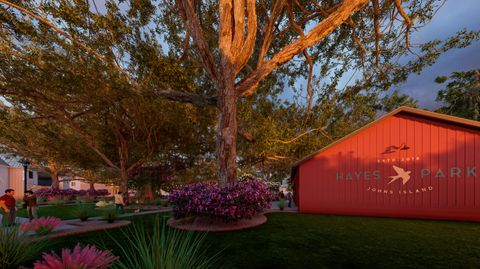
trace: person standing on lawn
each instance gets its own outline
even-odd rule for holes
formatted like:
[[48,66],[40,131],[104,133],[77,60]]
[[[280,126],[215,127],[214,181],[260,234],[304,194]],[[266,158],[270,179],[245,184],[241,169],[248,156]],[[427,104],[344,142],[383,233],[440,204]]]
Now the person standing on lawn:
[[124,206],[125,204],[123,198],[122,193],[120,190],[118,193],[114,195],[115,203],[116,207],[116,211],[123,215],[124,212]]
[[289,191],[286,196],[288,201],[288,207],[291,208],[292,202],[292,193]]
[[16,201],[14,197],[14,190],[12,189],[6,189],[5,191],[5,195],[1,196],[0,199],[0,207],[2,208],[3,218],[2,224],[5,226],[11,226],[15,224],[15,217],[17,209],[16,204],[15,206]]
[[29,218],[30,221],[38,218],[38,214],[37,197],[33,194],[34,193],[30,190],[26,192],[24,198],[24,202],[27,210],[27,214]]

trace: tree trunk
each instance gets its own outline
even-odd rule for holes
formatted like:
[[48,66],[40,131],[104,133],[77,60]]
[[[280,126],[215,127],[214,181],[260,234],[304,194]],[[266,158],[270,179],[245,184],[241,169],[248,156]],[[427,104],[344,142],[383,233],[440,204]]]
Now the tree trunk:
[[119,192],[120,191],[121,191],[124,198],[125,203],[127,204],[129,203],[128,188],[128,175],[127,170],[123,167],[121,167],[120,176]]
[[52,173],[51,178],[52,176],[52,183],[51,187],[54,188],[59,189],[59,178],[58,173]]
[[89,182],[89,188],[92,192],[93,191],[95,190],[94,185],[94,183],[93,182]]
[[153,197],[152,185],[151,182],[146,182],[144,185],[144,194],[145,198],[150,199],[154,198]]
[[234,90],[234,80],[232,77],[231,81],[226,81],[223,88],[218,89],[218,101],[219,117],[217,125],[217,147],[216,151],[217,157],[217,174],[219,185],[222,187],[226,186],[228,182],[235,182],[237,170],[236,157],[237,121],[237,97]]

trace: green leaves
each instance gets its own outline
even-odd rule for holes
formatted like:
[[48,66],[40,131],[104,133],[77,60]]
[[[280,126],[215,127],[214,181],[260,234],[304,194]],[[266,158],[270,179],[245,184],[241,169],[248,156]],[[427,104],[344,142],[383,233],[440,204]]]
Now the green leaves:
[[476,120],[480,120],[480,70],[475,69],[464,72],[453,72],[448,79],[448,77],[437,77],[435,82],[442,83],[448,82],[444,89],[440,90],[437,96],[437,101],[443,102],[443,106],[437,110],[437,112]]
[[124,269],[129,269],[133,268],[142,269],[148,269],[152,268],[161,269],[192,269],[190,268],[203,269],[218,268],[217,260],[218,254],[212,256],[208,256],[204,243],[206,237],[206,233],[201,233],[187,232],[170,228],[166,226],[166,221],[157,217],[154,221],[152,229],[146,229],[147,226],[135,224],[122,230],[124,237],[130,239],[126,242],[117,240],[112,234],[110,237],[120,252],[115,254],[121,256],[121,259],[116,262],[113,268]]
[[43,251],[50,243],[46,240],[41,240],[34,242],[31,241],[30,237],[19,233],[18,228],[14,227],[7,228],[1,227],[0,230],[0,268],[16,268],[21,265],[25,265],[26,263],[38,258]]

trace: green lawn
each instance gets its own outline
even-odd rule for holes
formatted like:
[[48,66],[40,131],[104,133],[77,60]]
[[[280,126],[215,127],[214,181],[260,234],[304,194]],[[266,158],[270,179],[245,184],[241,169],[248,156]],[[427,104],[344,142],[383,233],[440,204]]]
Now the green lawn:
[[[268,215],[268,223],[259,227],[243,231],[220,233],[210,233],[207,238],[207,244],[211,253],[223,250],[220,263],[223,268],[389,268],[480,268],[480,224],[476,223],[390,219],[384,218],[376,218],[275,213]],[[77,242],[88,243],[104,241],[107,246],[112,247],[104,231],[68,237],[53,240],[53,249],[58,249],[62,246],[73,246]],[[148,226],[156,219],[153,215],[129,218],[136,223]],[[117,231],[110,231],[110,234],[121,239],[121,234]]]
[[[79,207],[79,204],[69,204],[71,205],[51,206],[43,206],[39,207],[39,212],[38,210],[39,217],[45,216],[53,216],[65,220],[78,218],[77,211]],[[97,216],[102,216],[102,212],[98,210],[94,210],[96,204],[83,204],[91,209],[92,217]],[[17,213],[17,217],[27,217],[27,213],[25,209],[20,209]]]

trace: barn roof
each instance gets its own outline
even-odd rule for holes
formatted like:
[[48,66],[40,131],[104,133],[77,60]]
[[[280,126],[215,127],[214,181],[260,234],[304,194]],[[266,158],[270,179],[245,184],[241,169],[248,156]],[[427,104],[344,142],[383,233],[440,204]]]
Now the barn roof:
[[0,156],[0,166],[9,166],[8,163],[6,163]]
[[294,176],[299,165],[307,161],[322,152],[336,145],[361,132],[395,115],[407,115],[449,124],[475,130],[480,130],[480,121],[471,120],[467,119],[443,114],[415,108],[407,107],[402,106],[386,114],[374,121],[351,133],[336,141],[335,141],[316,152],[307,156],[294,164],[292,168],[291,179],[292,181]]
[[14,156],[5,154],[0,154],[0,161],[1,159],[0,165],[2,162],[6,164],[6,166],[17,168],[19,168],[23,167],[23,166],[19,157]]

